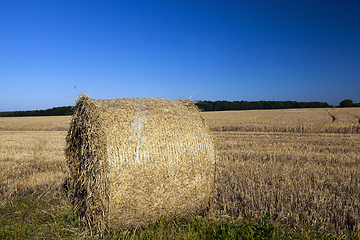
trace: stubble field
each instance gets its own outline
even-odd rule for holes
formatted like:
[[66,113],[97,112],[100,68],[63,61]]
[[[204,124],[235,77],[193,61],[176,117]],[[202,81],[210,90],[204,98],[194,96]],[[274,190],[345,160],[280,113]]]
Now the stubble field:
[[[246,111],[208,112],[203,113],[213,134],[217,150],[217,181],[215,207],[222,217],[241,220],[251,217],[258,220],[268,213],[273,222],[284,224],[297,231],[321,231],[341,236],[358,236],[360,228],[360,108],[335,109],[250,110]],[[0,208],[20,196],[31,195],[39,199],[49,197],[65,200],[62,185],[67,175],[66,161],[64,155],[65,137],[70,117],[26,117],[22,118],[0,118]]]

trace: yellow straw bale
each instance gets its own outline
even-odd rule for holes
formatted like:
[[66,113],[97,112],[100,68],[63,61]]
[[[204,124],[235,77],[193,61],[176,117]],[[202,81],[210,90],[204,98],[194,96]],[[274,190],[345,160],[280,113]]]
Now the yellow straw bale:
[[215,163],[215,155],[213,141],[209,133],[206,123],[194,104],[187,101],[175,101],[147,98],[95,100],[83,95],[77,100],[70,128],[67,137],[66,155],[71,177],[70,195],[81,223],[82,231],[88,231],[92,234],[101,234],[110,229],[121,229],[152,224],[163,217],[184,217],[190,214],[198,214],[208,210],[214,189]]

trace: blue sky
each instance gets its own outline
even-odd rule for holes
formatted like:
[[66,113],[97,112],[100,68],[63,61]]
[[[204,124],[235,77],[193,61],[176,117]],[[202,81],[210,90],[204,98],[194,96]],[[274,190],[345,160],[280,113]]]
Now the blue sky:
[[0,5],[0,111],[44,109],[60,106],[72,105],[78,92],[74,87],[94,98],[153,97],[175,100],[196,91],[192,100],[243,100],[250,101],[265,100],[322,101],[334,105],[347,98],[360,103],[360,0],[311,0],[291,1],[287,0],[227,1],[186,1],[167,0],[137,1],[33,1],[1,0]]

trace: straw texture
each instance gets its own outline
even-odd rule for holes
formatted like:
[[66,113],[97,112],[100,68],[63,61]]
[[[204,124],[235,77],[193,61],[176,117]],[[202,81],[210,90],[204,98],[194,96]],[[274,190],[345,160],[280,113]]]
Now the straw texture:
[[67,137],[66,155],[72,181],[70,194],[82,227],[82,231],[88,231],[92,234],[102,234],[108,229],[118,229],[149,225],[164,217],[183,217],[189,214],[201,213],[207,210],[214,191],[215,159],[214,145],[205,122],[195,105],[187,101],[175,101],[147,98],[94,100],[84,95],[77,100],[71,125]]

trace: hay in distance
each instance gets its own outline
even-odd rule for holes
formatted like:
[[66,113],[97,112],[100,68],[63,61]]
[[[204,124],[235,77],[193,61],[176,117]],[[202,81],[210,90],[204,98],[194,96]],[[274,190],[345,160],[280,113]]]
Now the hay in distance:
[[65,151],[70,172],[70,195],[80,221],[82,230],[87,231],[91,234],[102,234],[109,229],[119,229],[148,226],[163,218],[184,217],[190,214],[200,214],[207,211],[214,193],[215,159],[214,144],[204,119],[194,104],[188,101],[174,101],[152,98],[131,98],[95,100],[83,94],[77,100],[73,117],[66,141],[67,145]]

